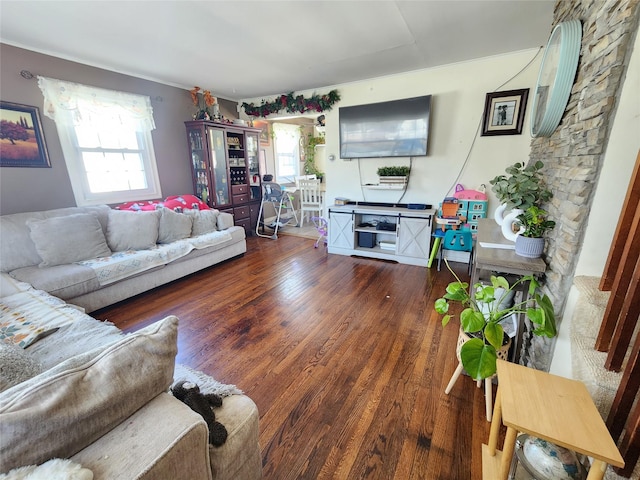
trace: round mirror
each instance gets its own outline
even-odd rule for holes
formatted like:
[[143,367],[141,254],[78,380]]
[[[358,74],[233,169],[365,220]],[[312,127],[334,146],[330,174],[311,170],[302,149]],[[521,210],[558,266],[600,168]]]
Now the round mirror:
[[545,51],[540,68],[531,111],[531,137],[548,137],[554,132],[560,122],[568,101],[578,65],[581,42],[582,27],[579,20],[571,20],[557,25],[553,30]]

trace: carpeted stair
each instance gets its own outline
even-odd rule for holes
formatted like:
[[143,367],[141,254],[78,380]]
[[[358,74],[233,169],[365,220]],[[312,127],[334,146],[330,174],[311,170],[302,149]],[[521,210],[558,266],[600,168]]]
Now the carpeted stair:
[[[590,392],[595,404],[602,416],[606,420],[622,377],[622,373],[610,372],[603,367],[608,353],[596,351],[594,347],[610,294],[610,292],[603,292],[598,289],[600,278],[594,277],[579,276],[574,278],[574,285],[578,291],[579,295],[571,322],[570,336],[573,378],[582,381]],[[624,480],[624,477],[617,476],[610,466],[605,476],[605,480]],[[632,474],[631,479],[640,479],[640,462]]]

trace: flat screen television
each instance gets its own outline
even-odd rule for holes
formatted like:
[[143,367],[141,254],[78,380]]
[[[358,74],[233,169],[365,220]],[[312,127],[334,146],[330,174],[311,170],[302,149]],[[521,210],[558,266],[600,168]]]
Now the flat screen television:
[[367,158],[427,156],[431,95],[423,96],[371,104],[359,105],[339,108],[340,152],[340,157],[344,159]]

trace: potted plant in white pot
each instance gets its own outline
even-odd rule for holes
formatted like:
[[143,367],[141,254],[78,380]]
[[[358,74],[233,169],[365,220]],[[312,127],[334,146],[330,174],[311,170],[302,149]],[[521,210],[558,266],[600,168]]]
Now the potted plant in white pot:
[[520,230],[515,241],[515,254],[529,258],[538,258],[542,255],[545,245],[545,241],[544,234],[554,228],[556,222],[547,218],[548,213],[537,206],[533,204],[517,217],[517,222],[520,226]]
[[492,190],[496,195],[500,203],[494,215],[497,223],[502,226],[505,210],[517,210],[512,214],[514,218],[532,205],[537,205],[549,201],[553,196],[551,191],[546,188],[541,171],[544,166],[543,161],[538,161],[528,166],[518,162],[506,168],[505,171],[508,175],[499,175],[489,181],[492,186]]
[[[525,314],[534,325],[534,334],[551,338],[557,334],[554,309],[549,296],[539,294],[539,282],[531,275],[521,277],[511,284],[502,276],[491,276],[491,285],[476,283],[473,287],[474,294],[470,296],[468,283],[461,281],[449,267],[456,280],[446,287],[446,293],[435,302],[435,310],[443,316],[441,325],[446,326],[452,318],[449,310],[451,302],[461,304],[464,308],[460,315],[461,330],[470,337],[460,348],[460,361],[469,375],[477,381],[493,376],[496,372],[497,351],[505,344],[505,335],[502,323],[514,314]],[[517,300],[513,303],[505,301],[523,284],[528,283],[528,300]]]

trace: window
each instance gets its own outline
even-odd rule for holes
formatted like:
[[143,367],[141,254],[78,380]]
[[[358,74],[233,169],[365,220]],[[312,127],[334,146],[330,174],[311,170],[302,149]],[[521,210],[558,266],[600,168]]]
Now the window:
[[273,127],[275,143],[276,182],[281,183],[291,183],[295,182],[295,177],[299,175],[300,165],[299,143],[300,141],[300,127],[296,125],[278,123],[274,123]]
[[161,198],[161,193],[152,142],[151,131],[155,128],[149,96],[145,96],[108,90],[38,76],[40,87],[44,96],[44,113],[55,121],[77,205],[81,206]]

